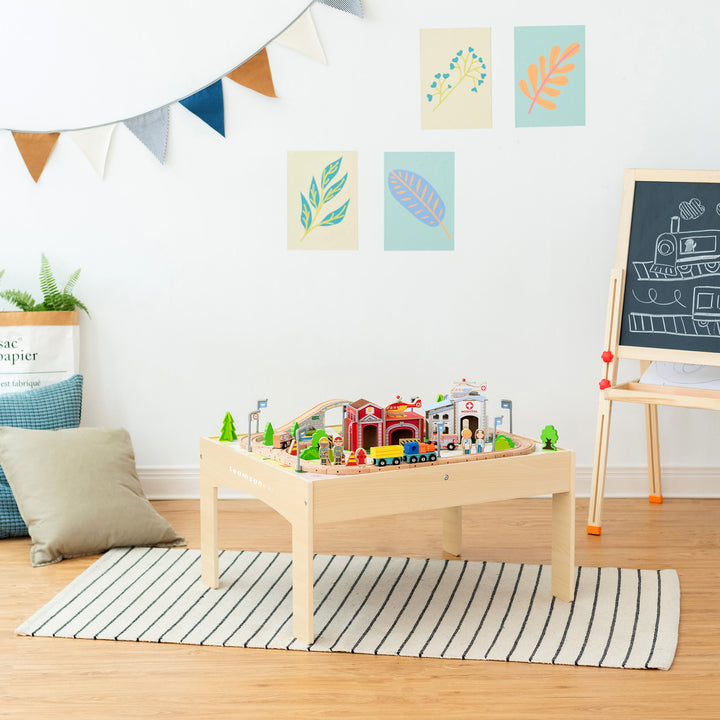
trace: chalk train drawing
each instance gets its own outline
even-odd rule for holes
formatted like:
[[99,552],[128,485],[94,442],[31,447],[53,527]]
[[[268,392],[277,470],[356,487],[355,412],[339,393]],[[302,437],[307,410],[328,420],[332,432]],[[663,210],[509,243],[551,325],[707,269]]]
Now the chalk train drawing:
[[[720,229],[708,229],[680,231],[680,217],[672,216],[669,230],[657,236],[653,260],[632,262],[638,281],[652,283],[647,289],[647,300],[641,300],[633,290],[633,296],[638,302],[660,306],[678,304],[686,308],[686,304],[681,301],[683,294],[679,287],[672,288],[672,300],[660,300],[664,285],[668,284],[720,276]],[[696,285],[686,288],[687,301],[692,290],[691,314],[658,314],[650,312],[629,312],[629,332],[691,336],[720,337],[720,285]],[[705,209],[697,198],[678,204],[682,218],[695,220],[703,214]]]
[[720,230],[713,229],[685,231],[680,231],[680,217],[672,216],[669,232],[661,233],[655,241],[654,261],[634,262],[633,265],[640,280],[652,279],[673,281],[684,278],[693,278],[720,274]]
[[698,198],[692,198],[691,200],[680,202],[679,205],[680,216],[686,220],[692,220],[697,219],[703,215],[706,209]]

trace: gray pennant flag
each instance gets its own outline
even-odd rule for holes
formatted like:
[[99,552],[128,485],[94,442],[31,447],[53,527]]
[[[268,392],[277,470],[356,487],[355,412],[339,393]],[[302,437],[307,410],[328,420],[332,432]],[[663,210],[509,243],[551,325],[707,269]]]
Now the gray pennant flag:
[[363,11],[361,3],[361,0],[318,0],[322,3],[340,10],[356,15],[361,18],[363,18]]
[[128,128],[153,154],[160,162],[164,163],[167,145],[169,122],[169,105],[125,121],[123,122]]

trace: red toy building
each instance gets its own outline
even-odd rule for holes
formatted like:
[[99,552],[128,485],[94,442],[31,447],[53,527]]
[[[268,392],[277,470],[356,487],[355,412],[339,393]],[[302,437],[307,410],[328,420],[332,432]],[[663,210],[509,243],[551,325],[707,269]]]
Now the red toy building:
[[346,406],[344,425],[345,450],[356,451],[360,448],[367,450],[375,446],[393,444],[398,444],[401,439],[413,439],[420,440],[424,439],[425,417],[407,409],[410,408],[420,408],[421,404],[419,398],[409,402],[396,401],[385,408],[361,398],[355,402]]
[[410,439],[422,441],[424,437],[425,417],[407,409],[410,408],[421,408],[421,401],[416,398],[409,403],[401,401],[398,396],[398,400],[385,408],[384,421],[384,445],[397,445],[401,439]]
[[384,411],[380,406],[361,398],[355,402],[346,406],[346,410],[343,431],[345,450],[357,451],[359,447],[368,450],[372,447],[382,444],[383,432],[383,421]]

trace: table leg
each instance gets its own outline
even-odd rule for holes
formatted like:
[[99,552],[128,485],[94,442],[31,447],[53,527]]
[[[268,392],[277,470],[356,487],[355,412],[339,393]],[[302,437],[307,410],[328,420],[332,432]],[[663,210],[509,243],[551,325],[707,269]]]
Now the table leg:
[[218,547],[217,487],[201,479],[200,517],[201,521],[201,575],[203,583],[212,588],[219,588]]
[[451,507],[443,509],[443,550],[448,553],[456,556],[460,556],[462,552],[462,506],[458,507]]
[[553,595],[564,601],[573,601],[574,595],[575,565],[574,567],[575,509],[574,492],[553,493],[552,508],[552,591]]
[[300,520],[293,523],[292,528],[292,558],[293,634],[297,639],[309,645],[314,641],[314,631],[313,614],[314,610],[313,595],[313,524],[311,510]]

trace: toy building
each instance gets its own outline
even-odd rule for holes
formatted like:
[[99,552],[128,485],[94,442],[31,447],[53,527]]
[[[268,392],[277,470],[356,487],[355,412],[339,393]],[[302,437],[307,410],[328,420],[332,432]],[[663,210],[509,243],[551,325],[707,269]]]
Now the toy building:
[[409,408],[420,408],[421,404],[419,399],[414,399],[410,402],[396,401],[385,408],[362,398],[346,406],[343,426],[344,448],[350,451],[356,451],[360,448],[367,450],[374,446],[398,444],[401,439],[423,440],[425,433],[425,417]]
[[464,380],[452,387],[451,391],[440,400],[426,407],[425,414],[429,435],[437,432],[439,427],[442,435],[459,435],[464,427],[468,427],[474,436],[476,430],[480,429],[487,432],[487,415],[486,410],[487,398],[479,392],[479,387]]

